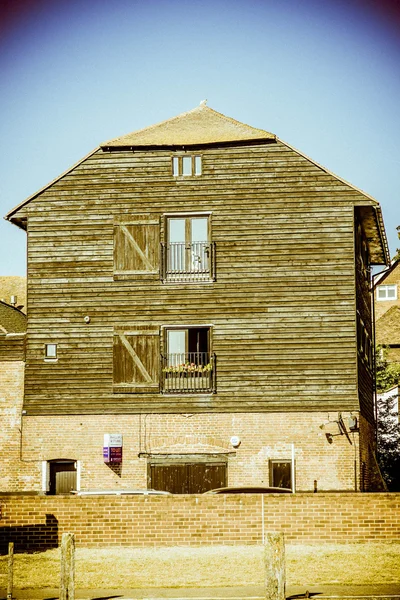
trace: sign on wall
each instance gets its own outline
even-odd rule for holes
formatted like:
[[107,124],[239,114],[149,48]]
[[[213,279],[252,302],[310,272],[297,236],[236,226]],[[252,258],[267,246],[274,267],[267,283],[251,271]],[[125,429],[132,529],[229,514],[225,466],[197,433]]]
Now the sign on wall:
[[103,458],[105,463],[122,463],[122,456],[123,438],[122,434],[104,434],[103,454]]

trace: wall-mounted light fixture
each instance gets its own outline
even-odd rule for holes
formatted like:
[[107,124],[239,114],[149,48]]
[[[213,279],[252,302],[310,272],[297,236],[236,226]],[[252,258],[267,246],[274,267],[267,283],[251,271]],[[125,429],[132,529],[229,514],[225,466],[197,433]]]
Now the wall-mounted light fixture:
[[230,439],[230,441],[231,445],[235,448],[239,447],[241,443],[240,437],[236,436],[232,436]]
[[[327,424],[336,424],[338,427],[339,433],[333,434],[329,432],[325,433],[326,438],[328,443],[332,444],[333,438],[338,436],[345,435],[349,443],[352,445],[352,442],[350,438],[342,417],[342,413],[338,413],[338,417],[337,420],[329,421],[325,424],[318,426],[323,430]],[[355,430],[350,428],[353,432]],[[355,418],[356,422],[358,420]]]

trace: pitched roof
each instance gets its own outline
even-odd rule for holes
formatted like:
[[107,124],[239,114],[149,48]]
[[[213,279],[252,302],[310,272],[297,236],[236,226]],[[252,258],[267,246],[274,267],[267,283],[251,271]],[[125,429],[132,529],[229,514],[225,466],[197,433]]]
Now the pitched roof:
[[198,107],[162,122],[111,140],[100,145],[104,147],[120,147],[177,146],[200,145],[204,144],[258,140],[274,140],[276,136],[266,131],[249,126],[224,115],[201,103]]
[[400,307],[396,306],[393,306],[383,314],[376,322],[375,328],[376,330],[376,342],[381,345],[395,345],[400,344]]
[[378,273],[373,276],[373,283],[374,289],[378,284],[381,285],[386,278],[400,265],[400,259],[392,259],[391,264],[388,266],[382,271]]
[[0,334],[15,333],[25,333],[27,326],[27,317],[20,311],[12,306],[9,305],[2,301],[0,301]]
[[[269,141],[278,141],[313,163],[324,171],[360,193],[362,197],[355,202],[360,208],[367,235],[369,239],[372,258],[375,264],[389,264],[389,251],[380,207],[378,202],[370,196],[326,169],[285,142],[279,139],[273,134],[261,129],[257,129],[226,116],[210,108],[203,102],[194,109],[162,122],[114,139],[99,145],[102,150],[117,148],[166,148],[231,143],[265,143]],[[5,218],[25,230],[27,214],[23,209],[27,204],[99,150],[98,147],[57,178],[8,212]]]

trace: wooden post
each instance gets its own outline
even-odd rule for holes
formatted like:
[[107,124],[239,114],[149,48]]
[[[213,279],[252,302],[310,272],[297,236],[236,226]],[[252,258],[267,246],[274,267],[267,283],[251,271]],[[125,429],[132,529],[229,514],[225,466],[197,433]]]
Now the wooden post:
[[59,600],[75,600],[75,541],[74,534],[70,533],[66,533],[62,534],[61,551],[60,588]]
[[265,537],[264,551],[265,569],[265,596],[266,600],[285,600],[285,586],[286,582],[285,567],[285,556],[284,535],[279,533],[267,533]]
[[14,544],[15,543],[11,542],[8,545],[8,568],[7,591],[7,600],[12,600],[13,588],[13,574],[14,552]]

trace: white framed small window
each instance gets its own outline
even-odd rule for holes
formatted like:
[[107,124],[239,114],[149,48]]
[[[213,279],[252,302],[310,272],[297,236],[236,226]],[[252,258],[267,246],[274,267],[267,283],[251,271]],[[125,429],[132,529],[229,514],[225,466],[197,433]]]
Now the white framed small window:
[[397,300],[397,286],[396,284],[393,284],[389,285],[381,285],[377,286],[377,300],[380,301]]
[[182,176],[186,177],[191,176],[198,176],[202,174],[202,157],[199,155],[177,155],[172,158],[172,173],[174,177]]
[[58,356],[57,355],[57,344],[53,343],[47,343],[49,344],[45,344],[44,351],[44,356],[45,360],[53,360],[51,361],[57,360]]

